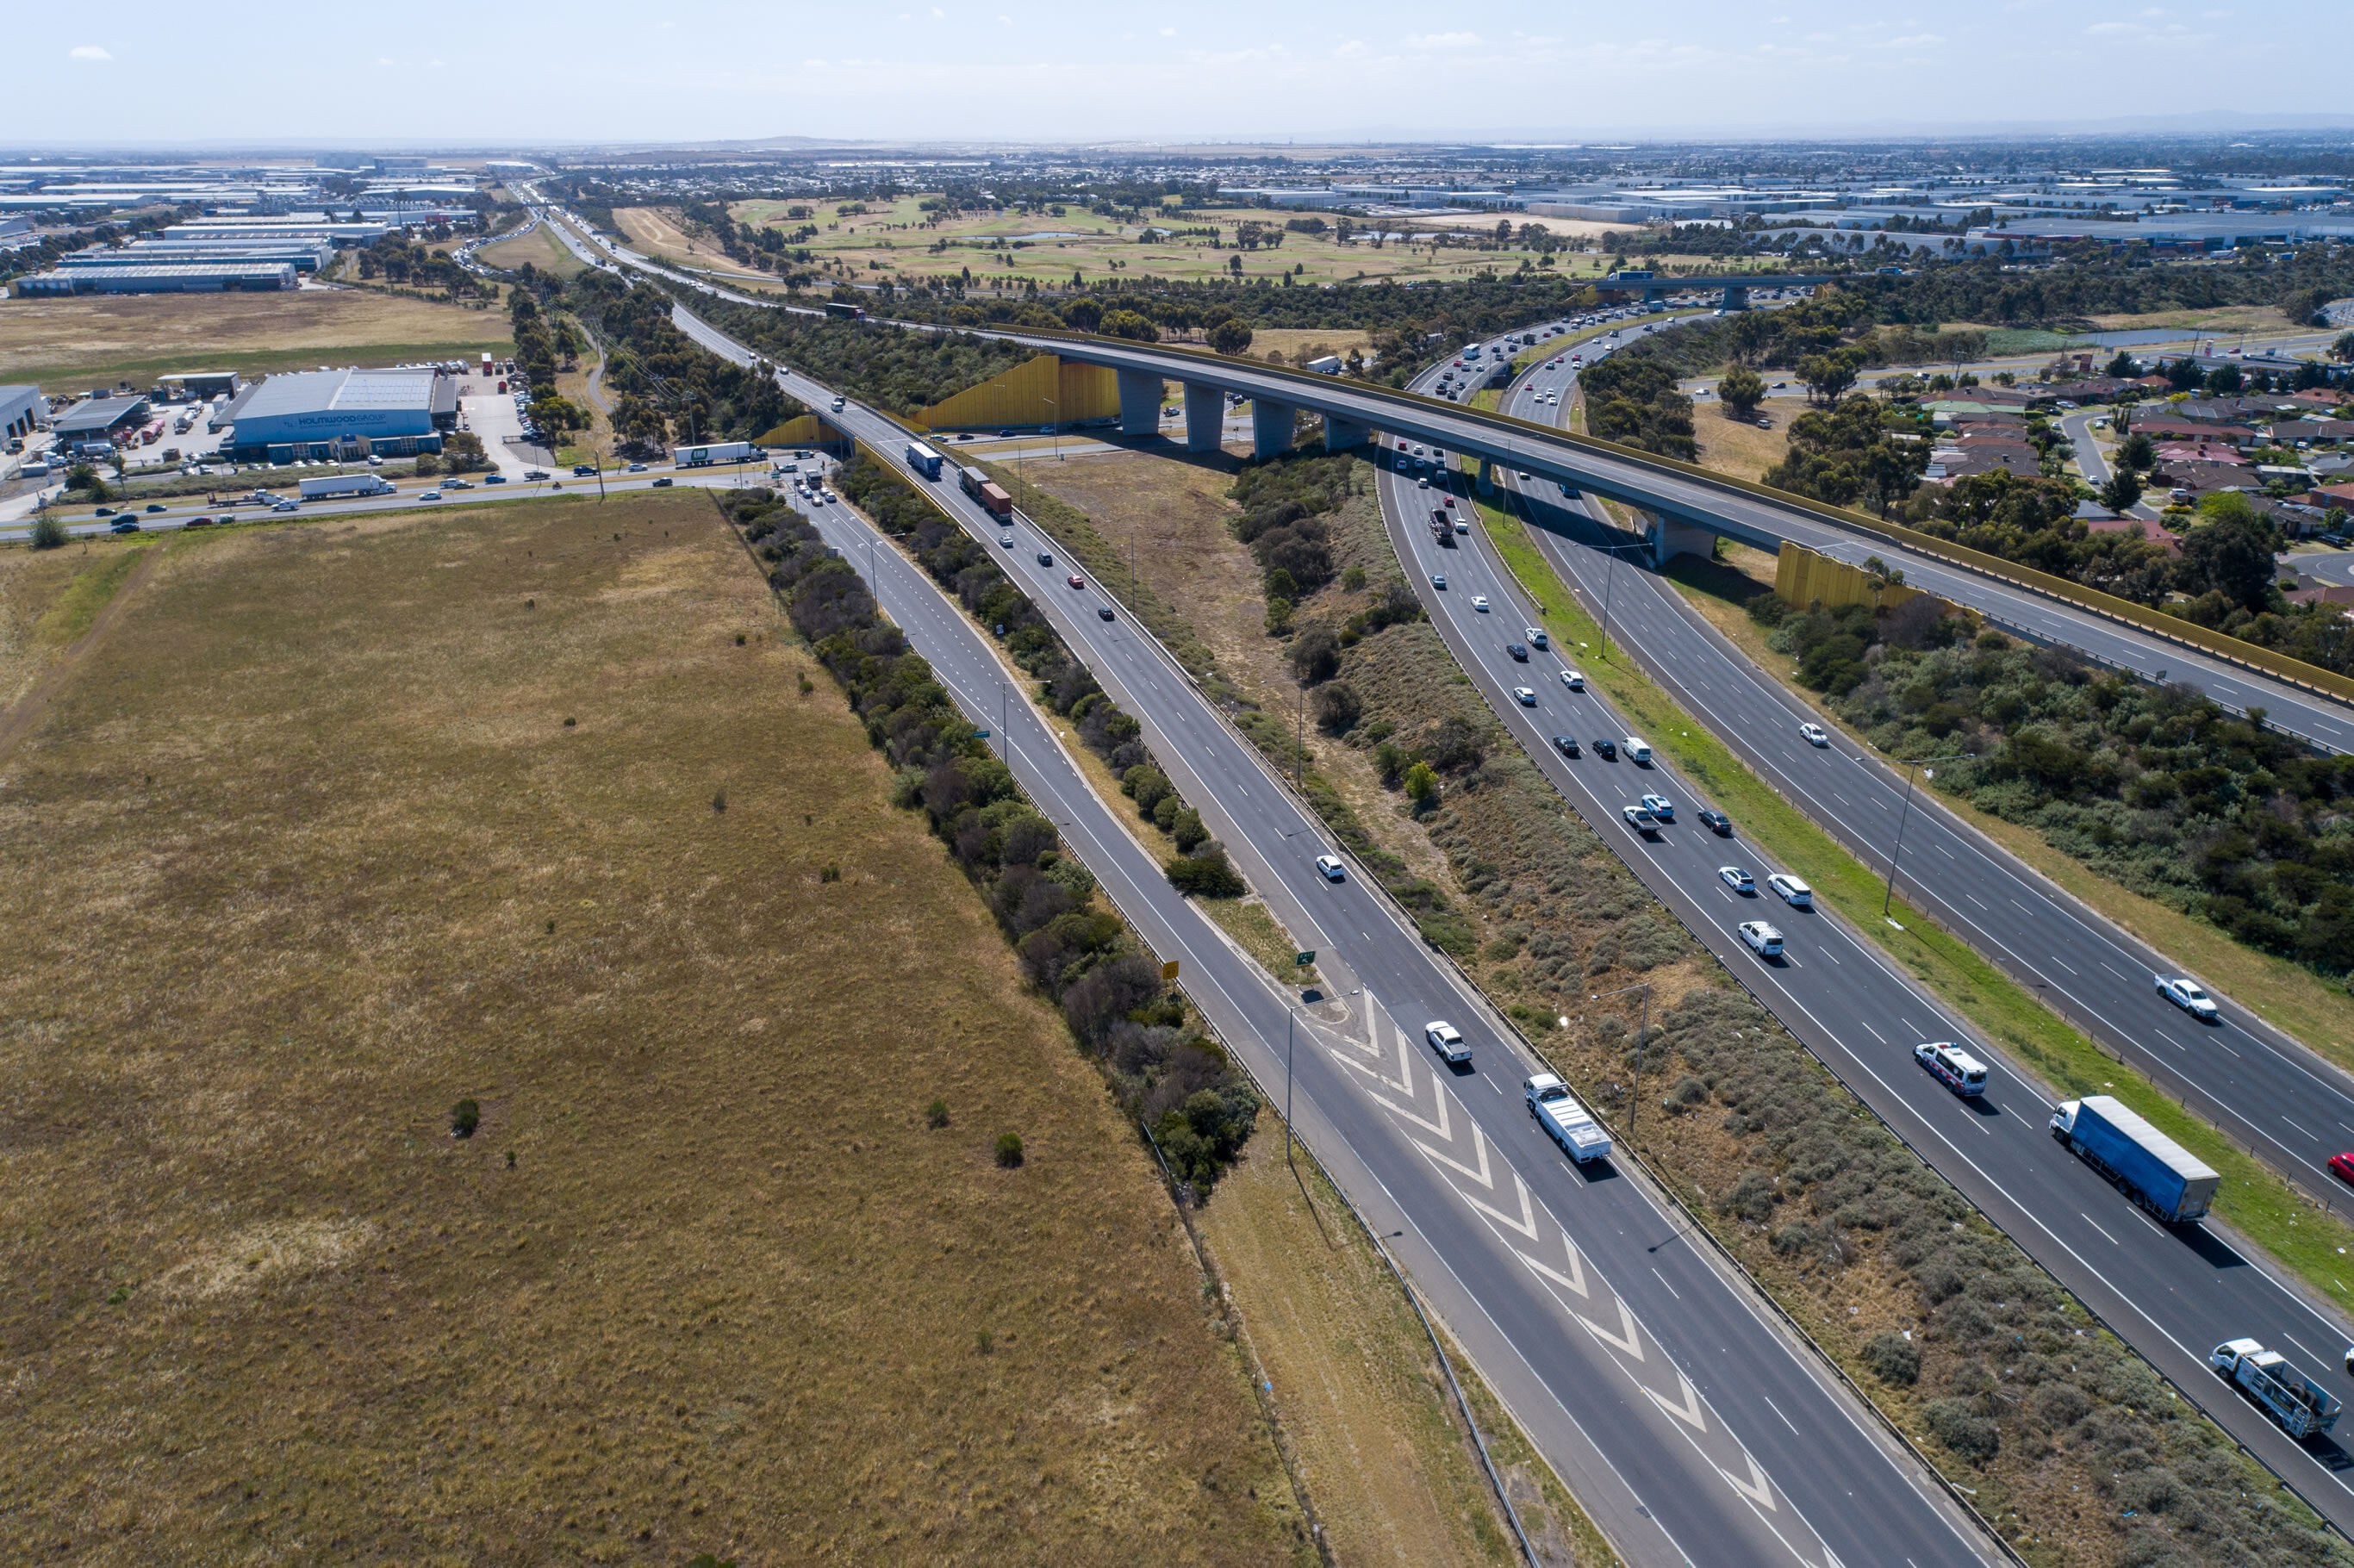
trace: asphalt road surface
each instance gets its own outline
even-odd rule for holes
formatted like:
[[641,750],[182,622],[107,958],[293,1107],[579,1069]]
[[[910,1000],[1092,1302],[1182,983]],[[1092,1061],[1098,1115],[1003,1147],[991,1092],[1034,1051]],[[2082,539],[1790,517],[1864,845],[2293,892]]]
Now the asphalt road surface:
[[[1296,1124],[1377,1229],[1387,1231],[1418,1287],[1630,1563],[1963,1563],[1992,1560],[1985,1536],[1653,1190],[1638,1167],[1617,1160],[1578,1171],[1532,1125],[1518,1087],[1538,1065],[1460,977],[1364,879],[1327,882],[1313,860],[1336,849],[1247,742],[1225,725],[1165,652],[1095,585],[1071,589],[1057,546],[1023,520],[1005,548],[1001,525],[950,484],[928,483],[898,464],[906,432],[854,404],[834,418],[942,503],[1034,599],[1118,702],[1141,722],[1153,752],[1299,940],[1317,952],[1329,1001],[1307,1006],[1231,947],[1168,885],[1160,867],[1084,783],[1022,697],[1027,683],[933,585],[844,507],[813,509],[825,536],[879,587],[883,602],[976,723],[994,730],[1013,767],[1156,952],[1180,959],[1189,994],[1265,1086],[1282,1097],[1289,1060]],[[1469,1071],[1448,1070],[1423,1042],[1423,1024],[1441,1018],[1462,1029],[1476,1053]],[[682,328],[741,363],[752,356],[683,312]],[[822,408],[832,390],[788,374],[786,390]]]
[[[2301,1448],[2205,1371],[2204,1352],[2222,1340],[2252,1334],[2334,1383],[2349,1331],[2344,1318],[2210,1225],[2159,1226],[2047,1135],[2051,1101],[1993,1045],[1929,996],[1837,916],[1787,907],[1763,884],[1780,866],[1738,837],[1721,839],[1690,820],[1709,799],[1663,762],[1644,769],[1598,758],[1591,739],[1632,733],[1596,692],[1569,692],[1559,673],[1601,651],[1556,648],[1517,662],[1504,649],[1538,620],[1477,524],[1439,546],[1426,524],[1435,493],[1398,468],[1393,440],[1382,483],[1391,537],[1433,620],[1496,715],[1574,807],[1741,980],[1883,1120],[2124,1337],[2342,1528],[2354,1522],[2344,1454],[2334,1443]],[[2158,956],[2066,898],[1915,790],[1905,830],[1905,893],[2117,1046],[2140,1068],[2320,1192],[2332,1183],[2318,1161],[2354,1143],[2354,1098],[2338,1070],[2230,1009],[2221,1025],[2200,1025],[2155,993]],[[1641,664],[1777,789],[1867,859],[1884,864],[1903,801],[1903,779],[1835,738],[1828,748],[1808,745],[1797,727],[1811,715],[1714,632],[1662,577],[1613,558],[1639,552],[1546,484],[1500,476],[1544,518],[1539,544],[1597,615],[1608,588],[1611,632],[1641,651]],[[1957,1040],[1991,1068],[1982,1101],[1959,1100],[1912,1061],[1914,1044]],[[1673,799],[1680,821],[1649,836],[1631,832],[1619,812],[1648,790]],[[1764,917],[1789,938],[1785,962],[1760,961],[1733,927]],[[1529,378],[1567,401],[1567,359]],[[1729,863],[1752,872],[1758,894],[1738,895],[1716,873]],[[1575,761],[1550,744],[1561,733],[1585,743]],[[1522,685],[1539,694],[1533,708],[1511,695]]]

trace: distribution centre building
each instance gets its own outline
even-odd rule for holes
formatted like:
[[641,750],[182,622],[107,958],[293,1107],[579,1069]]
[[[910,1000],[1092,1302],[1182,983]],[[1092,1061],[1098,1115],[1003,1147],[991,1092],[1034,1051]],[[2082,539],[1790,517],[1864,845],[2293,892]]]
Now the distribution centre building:
[[101,292],[245,291],[292,291],[298,286],[295,266],[286,261],[191,261],[186,262],[122,263],[57,269],[16,280],[16,290],[19,297]]
[[36,386],[0,386],[0,438],[13,439],[26,437],[48,418],[48,402]]
[[455,426],[458,380],[427,369],[349,369],[277,375],[247,387],[221,418],[235,428],[223,445],[238,457],[276,461],[440,451],[442,431]]

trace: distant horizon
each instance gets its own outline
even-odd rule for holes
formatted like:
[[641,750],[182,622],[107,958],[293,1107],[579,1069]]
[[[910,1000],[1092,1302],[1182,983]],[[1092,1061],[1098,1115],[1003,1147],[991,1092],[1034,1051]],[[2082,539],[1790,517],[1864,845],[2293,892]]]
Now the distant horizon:
[[1060,0],[1001,0],[987,7],[916,0],[856,13],[702,0],[649,16],[613,5],[525,1],[468,15],[461,29],[391,31],[375,16],[267,4],[231,25],[196,13],[131,18],[48,6],[16,25],[0,143],[33,151],[397,145],[413,148],[696,147],[800,134],[837,145],[1260,146],[1289,141],[1382,147],[1547,143],[1965,138],[2354,130],[2334,60],[2347,58],[2354,24],[2341,0],[2277,0],[2260,13],[2126,0],[2007,0],[1973,11],[1864,11],[1828,0],[1693,0],[1669,15],[1609,12],[1581,19],[1529,0],[1502,0],[1436,24],[1426,7],[1391,0],[1278,8],[1212,0],[1181,13],[1109,16]]

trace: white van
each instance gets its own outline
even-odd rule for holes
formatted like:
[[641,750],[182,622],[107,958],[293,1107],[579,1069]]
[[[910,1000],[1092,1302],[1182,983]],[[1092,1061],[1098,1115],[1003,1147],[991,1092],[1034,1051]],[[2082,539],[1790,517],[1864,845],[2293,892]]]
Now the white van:
[[1985,1065],[1951,1042],[1918,1044],[1913,1051],[1916,1061],[1956,1095],[1964,1097],[1981,1096],[1985,1092],[1987,1070]]
[[1653,759],[1652,750],[1640,736],[1628,736],[1622,741],[1623,750],[1628,760],[1638,765],[1649,765]]

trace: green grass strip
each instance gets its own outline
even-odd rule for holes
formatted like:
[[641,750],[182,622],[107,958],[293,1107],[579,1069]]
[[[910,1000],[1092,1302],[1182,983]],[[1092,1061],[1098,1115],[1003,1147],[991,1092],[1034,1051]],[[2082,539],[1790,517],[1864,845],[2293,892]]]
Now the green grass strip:
[[43,615],[34,629],[34,641],[47,646],[59,646],[72,642],[87,631],[146,553],[147,546],[130,548],[103,557],[74,577],[56,603]]
[[[1902,900],[1890,903],[1891,927],[1881,916],[1883,881],[1776,791],[1622,655],[1585,665],[1587,681],[1602,689],[1656,749],[1707,790],[1747,836],[1814,886],[1816,900],[1837,910],[1953,1009],[2066,1097],[2106,1092],[2138,1112],[2222,1175],[2213,1213],[2334,1302],[2354,1308],[2354,1230],[2330,1209],[2312,1202],[2215,1128],[2114,1058],[2026,989]],[[1580,607],[1520,522],[1482,501],[1478,507],[1489,538],[1537,609],[1537,620],[1562,649],[1601,647],[1600,629]]]

